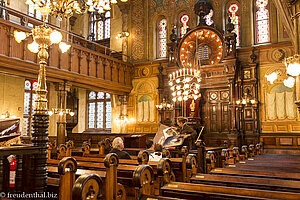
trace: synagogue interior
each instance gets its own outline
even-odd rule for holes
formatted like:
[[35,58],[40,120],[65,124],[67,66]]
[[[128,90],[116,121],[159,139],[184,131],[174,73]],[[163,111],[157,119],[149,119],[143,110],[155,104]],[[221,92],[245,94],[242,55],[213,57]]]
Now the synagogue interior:
[[300,0],[0,0],[0,96],[0,199],[45,199],[74,200],[138,200],[215,199],[220,200],[243,199],[300,199],[300,23]]

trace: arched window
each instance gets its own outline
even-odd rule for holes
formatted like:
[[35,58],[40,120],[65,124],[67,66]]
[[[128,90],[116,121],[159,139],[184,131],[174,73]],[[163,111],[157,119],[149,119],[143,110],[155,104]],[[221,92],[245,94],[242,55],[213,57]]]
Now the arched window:
[[111,129],[111,113],[112,109],[111,106],[111,98],[109,93],[91,91],[88,94],[88,129]]
[[159,58],[163,58],[167,56],[167,20],[165,19],[163,19],[159,21],[158,28],[159,28],[158,35],[158,56]]
[[268,0],[256,0],[256,5],[257,9],[256,14],[256,39],[257,43],[263,43],[270,42],[270,38],[269,23],[269,11],[267,10]]
[[110,19],[111,15],[110,11],[108,11],[104,14],[102,14],[94,13],[90,15],[90,25],[89,23],[90,31],[90,39],[98,41],[98,40],[109,39],[110,37]]
[[180,21],[182,25],[180,29],[180,36],[181,38],[186,34],[187,30],[189,27],[187,24],[189,20],[189,16],[185,14],[180,18]]
[[237,44],[235,45],[240,46],[240,20],[238,15],[237,14],[239,7],[238,5],[234,3],[229,6],[228,10],[230,14],[230,18],[232,23],[234,24],[234,28],[233,32],[236,33],[237,36],[236,41],[237,39]]
[[206,21],[206,24],[209,26],[211,26],[214,22],[212,19],[214,13],[212,9],[211,9],[209,14],[204,17]]

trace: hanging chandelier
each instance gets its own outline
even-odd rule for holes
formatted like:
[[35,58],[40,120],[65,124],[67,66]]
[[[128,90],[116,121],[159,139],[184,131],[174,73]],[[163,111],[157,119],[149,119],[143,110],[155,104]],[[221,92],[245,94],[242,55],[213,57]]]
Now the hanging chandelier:
[[[35,9],[40,11],[43,17],[44,16],[51,15],[61,20],[63,18],[70,18],[74,13],[78,14],[82,14],[86,12],[86,11],[103,13],[107,10],[110,10],[111,8],[110,4],[116,4],[118,0],[26,0],[26,4],[34,6]],[[121,2],[126,2],[129,0],[121,0]]]
[[172,99],[174,102],[179,101],[186,101],[189,99],[193,99],[195,100],[201,97],[200,89],[201,75],[200,70],[193,68],[182,68],[169,75],[169,85],[172,92]]

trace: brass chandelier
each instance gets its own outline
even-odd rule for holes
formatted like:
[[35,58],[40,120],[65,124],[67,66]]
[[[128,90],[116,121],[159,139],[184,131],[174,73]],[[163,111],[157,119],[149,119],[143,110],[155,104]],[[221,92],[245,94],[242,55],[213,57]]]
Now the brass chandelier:
[[193,99],[195,100],[201,97],[200,89],[201,75],[200,70],[193,68],[182,68],[169,75],[169,85],[172,92],[172,99],[174,102],[179,101],[186,101],[189,99]]
[[[61,20],[63,18],[70,18],[74,13],[79,14],[85,13],[86,11],[103,13],[107,10],[110,10],[111,8],[110,4],[116,4],[118,0],[26,0],[26,4],[31,5],[33,5],[35,9],[40,11],[43,16],[51,15]],[[129,0],[121,0],[121,2],[126,2]]]

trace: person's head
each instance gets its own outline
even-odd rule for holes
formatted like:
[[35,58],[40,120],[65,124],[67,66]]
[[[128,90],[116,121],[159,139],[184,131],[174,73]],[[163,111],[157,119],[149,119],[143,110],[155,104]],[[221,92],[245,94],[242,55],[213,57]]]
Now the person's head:
[[147,150],[148,149],[152,147],[153,143],[153,140],[147,140],[146,145]]
[[186,119],[182,117],[178,117],[177,120],[177,122],[178,126],[182,127],[187,121]]
[[122,150],[124,149],[124,145],[123,141],[121,137],[117,137],[113,140],[112,144],[113,148],[117,149]]
[[154,152],[162,152],[162,145],[161,145],[157,143],[154,145]]

